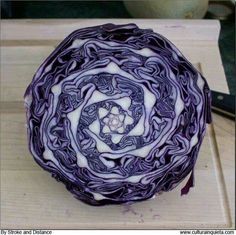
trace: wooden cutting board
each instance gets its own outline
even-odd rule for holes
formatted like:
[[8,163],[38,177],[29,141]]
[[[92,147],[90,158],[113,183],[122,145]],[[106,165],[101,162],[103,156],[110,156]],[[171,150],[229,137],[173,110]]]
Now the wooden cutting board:
[[218,48],[218,41],[220,26],[218,21],[206,20],[136,20],[132,19],[126,20],[96,20],[1,20],[1,27],[1,144],[1,228],[49,228],[53,229],[106,228],[173,228],[177,229],[184,228],[229,228],[233,226],[234,216],[234,169],[234,122],[213,114],[213,124],[209,125],[206,136],[202,145],[195,172],[195,186],[187,196],[180,196],[180,190],[186,181],[174,190],[159,196],[154,199],[127,206],[121,205],[98,207],[86,205],[75,199],[65,188],[62,184],[57,182],[46,172],[41,169],[34,161],[27,148],[25,121],[25,115],[23,107],[23,95],[26,87],[30,82],[37,68],[61,40],[74,30],[83,27],[107,23],[124,23],[133,22],[144,28],[152,28],[157,32],[162,34],[172,41],[195,66],[203,73],[212,89],[228,93],[228,89]]

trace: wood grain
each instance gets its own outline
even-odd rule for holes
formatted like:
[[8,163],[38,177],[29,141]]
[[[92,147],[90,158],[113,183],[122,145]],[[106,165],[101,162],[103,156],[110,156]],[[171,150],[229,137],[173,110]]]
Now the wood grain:
[[[1,112],[0,116],[1,132],[0,136],[1,176],[1,228],[92,228],[228,228],[234,226],[234,188],[234,165],[234,122],[216,115],[213,116],[214,123],[209,127],[200,152],[195,171],[195,186],[187,196],[180,197],[180,190],[187,179],[173,191],[159,195],[155,199],[137,203],[131,206],[116,206],[94,207],[86,205],[73,198],[71,194],[65,190],[63,184],[57,182],[46,172],[41,169],[34,161],[28,150],[25,123],[25,115],[23,105],[23,94],[37,68],[63,38],[76,28],[106,23],[107,20],[17,20],[10,21],[5,20],[1,22],[2,31],[1,38],[3,42],[1,49]],[[217,44],[219,33],[219,25],[218,21],[132,20],[141,27],[151,28],[167,37],[176,44],[186,57],[203,73],[212,89],[228,93],[228,89]],[[123,20],[119,23],[125,23],[130,20]],[[117,24],[117,20],[109,20]]]
[[219,158],[222,170],[223,177],[225,184],[227,196],[228,201],[230,210],[230,214],[232,222],[232,228],[235,228],[235,122],[231,120],[227,119],[222,116],[216,114],[215,113],[213,117],[214,125],[214,129],[216,140],[217,147],[219,152]]
[[188,40],[192,41],[197,39],[200,40],[214,41],[216,43],[218,39],[220,28],[220,24],[218,21],[210,20],[204,20],[204,24],[201,20],[165,20],[131,19],[63,19],[61,20],[1,20],[1,26],[2,30],[1,39],[2,41],[21,40],[38,40],[36,41],[45,40],[60,40],[65,37],[69,35],[72,31],[76,30],[82,27],[87,27],[109,23],[119,24],[134,23],[138,24],[141,28],[151,28],[155,31],[173,40],[187,41]]

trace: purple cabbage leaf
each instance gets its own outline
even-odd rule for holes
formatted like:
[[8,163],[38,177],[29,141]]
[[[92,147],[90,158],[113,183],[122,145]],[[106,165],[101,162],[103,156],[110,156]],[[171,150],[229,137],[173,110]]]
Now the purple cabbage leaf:
[[44,169],[48,171],[59,181],[63,182],[68,190],[81,200],[92,205],[114,204],[144,200],[152,197],[157,193],[171,190],[190,174],[190,180],[182,190],[182,194],[186,194],[193,185],[193,171],[204,135],[207,123],[211,122],[210,105],[210,90],[204,78],[170,41],[149,29],[140,29],[134,24],[120,25],[107,24],[76,30],[65,39],[61,43],[43,63],[37,71],[24,96],[27,115],[27,125],[29,148],[36,162]]

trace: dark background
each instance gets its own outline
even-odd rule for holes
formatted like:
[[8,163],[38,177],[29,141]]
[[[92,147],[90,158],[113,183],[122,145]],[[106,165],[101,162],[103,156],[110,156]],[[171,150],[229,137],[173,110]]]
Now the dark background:
[[[124,6],[122,1],[52,1],[1,1],[1,13],[2,19],[20,19],[29,18],[33,19],[40,18],[133,18],[129,13]],[[221,20],[221,31],[219,41],[219,45],[223,63],[231,95],[232,94],[236,95],[236,78],[235,55],[235,11],[227,20]],[[205,17],[207,19],[212,18],[208,12]]]

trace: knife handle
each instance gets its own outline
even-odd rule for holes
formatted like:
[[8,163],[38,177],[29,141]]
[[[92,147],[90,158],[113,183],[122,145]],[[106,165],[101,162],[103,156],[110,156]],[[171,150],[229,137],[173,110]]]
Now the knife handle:
[[212,97],[212,111],[229,118],[231,119],[235,119],[235,97],[236,96],[214,91],[211,91]]

